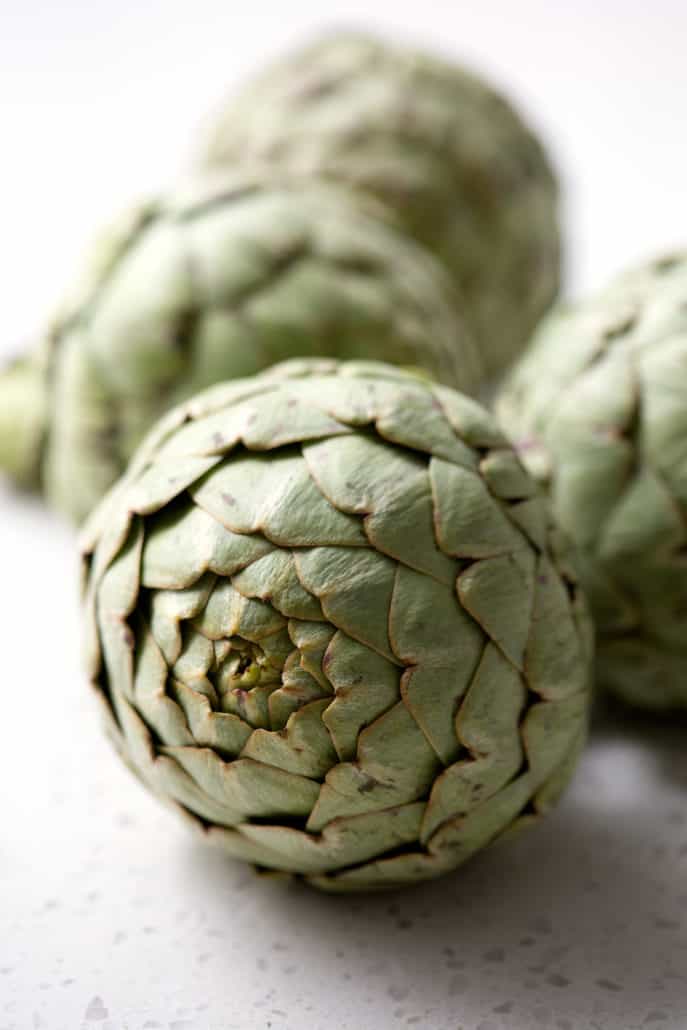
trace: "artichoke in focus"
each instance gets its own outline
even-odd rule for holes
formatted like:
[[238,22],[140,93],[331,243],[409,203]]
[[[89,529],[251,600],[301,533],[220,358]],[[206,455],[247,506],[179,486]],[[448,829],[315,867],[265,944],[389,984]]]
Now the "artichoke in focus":
[[369,357],[422,368],[438,380],[472,392],[481,379],[479,352],[465,328],[452,285],[437,261],[385,220],[377,206],[344,188],[331,185],[277,183],[257,176],[233,180],[208,178],[127,215],[102,240],[36,354],[0,373],[0,465],[22,483],[40,487],[52,504],[80,522],[123,471],[131,454],[154,421],[173,405],[216,382],[248,375],[292,356]]
[[374,195],[391,209],[404,229],[442,260],[464,299],[468,322],[482,348],[488,374],[499,374],[519,353],[558,291],[560,270],[557,184],[544,148],[509,102],[481,79],[446,60],[363,34],[340,32],[327,35],[277,61],[226,104],[199,157],[201,167],[233,167],[246,159],[259,160],[305,177],[323,177],[346,183]]
[[587,591],[597,630],[597,676],[599,684],[632,704],[654,709],[687,708],[687,257],[687,253],[657,261],[620,277],[609,289],[578,307],[562,311],[547,321],[500,396],[497,409],[525,464],[548,491],[556,520],[578,548],[580,577]]
[[448,388],[378,362],[293,361],[255,377],[216,386],[168,413],[148,436],[121,480],[95,511],[83,532],[88,669],[112,736],[125,761],[147,786],[181,812],[210,843],[260,868],[294,874],[327,891],[349,891],[402,885],[447,873],[504,832],[524,826],[554,803],[571,774],[586,731],[591,633],[585,604],[544,501],[489,413],[474,401]]

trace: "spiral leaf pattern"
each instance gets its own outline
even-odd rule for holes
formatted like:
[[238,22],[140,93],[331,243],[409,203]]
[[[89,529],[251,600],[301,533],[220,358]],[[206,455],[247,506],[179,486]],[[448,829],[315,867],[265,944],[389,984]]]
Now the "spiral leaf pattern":
[[148,437],[124,477],[93,515],[83,533],[89,672],[119,751],[143,781],[224,851],[259,867],[298,875],[332,892],[392,886],[436,876],[454,868],[503,832],[525,824],[552,804],[569,778],[586,731],[591,636],[585,605],[544,502],[490,415],[472,399],[380,363],[317,361],[289,362],[260,376],[215,387],[171,412]]

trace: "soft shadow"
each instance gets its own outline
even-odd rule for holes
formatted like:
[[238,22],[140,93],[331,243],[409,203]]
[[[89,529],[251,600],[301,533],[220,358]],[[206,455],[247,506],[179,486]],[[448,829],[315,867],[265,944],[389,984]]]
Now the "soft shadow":
[[[196,846],[184,852],[189,887],[196,899],[213,897],[246,948],[282,949],[303,996],[316,1008],[323,983],[338,981],[343,966],[353,984],[383,1006],[369,1027],[428,1026],[435,1030],[493,1030],[550,1027],[554,1030],[626,1030],[643,1025],[683,1030],[687,1008],[687,828],[680,789],[668,790],[663,779],[666,765],[686,771],[673,726],[627,738],[619,728],[597,728],[573,788],[557,813],[517,840],[498,845],[449,877],[401,893],[329,898],[298,884],[263,881],[214,852]],[[661,757],[661,747],[671,749],[671,759]]]
[[654,763],[656,773],[668,780],[671,784],[687,790],[687,712],[654,713],[633,708],[609,696],[602,696],[597,701],[592,719],[591,738],[593,744],[614,745],[625,744],[642,752],[648,762]]

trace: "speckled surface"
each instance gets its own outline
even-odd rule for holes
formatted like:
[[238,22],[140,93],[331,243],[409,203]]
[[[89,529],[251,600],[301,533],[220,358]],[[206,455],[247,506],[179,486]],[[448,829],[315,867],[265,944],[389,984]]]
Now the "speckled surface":
[[[443,881],[394,897],[335,899],[260,881],[197,845],[137,786],[104,745],[80,677],[71,536],[36,507],[0,491],[0,1030],[530,1030],[686,1030],[687,1012],[687,726],[599,725],[568,798],[547,824]],[[183,0],[54,4],[24,0],[0,11],[0,116],[2,127],[0,278],[4,284],[0,354],[15,352],[57,299],[94,228],[138,193],[157,188],[180,168],[202,111],[224,95],[229,83],[328,21],[374,23],[468,61],[511,92],[549,142],[566,177],[570,286],[579,294],[654,251],[684,244],[684,133],[686,4],[682,1],[577,0],[574,5],[531,0],[466,3],[351,0],[292,0],[287,21],[275,1],[242,5],[196,0],[192,14]]]
[[[494,849],[452,877],[405,893],[349,899],[321,896],[301,887],[257,879],[247,870],[198,844],[134,782],[103,741],[80,675],[71,534],[28,501],[1,492],[0,568],[28,568],[0,598],[4,645],[0,763],[0,1030],[394,1030],[411,1027],[438,1030],[684,1030],[687,1017],[687,725],[621,723],[613,712],[599,722],[573,787],[556,816],[530,834]],[[39,636],[21,615],[34,602]],[[24,671],[37,652],[39,676]]]

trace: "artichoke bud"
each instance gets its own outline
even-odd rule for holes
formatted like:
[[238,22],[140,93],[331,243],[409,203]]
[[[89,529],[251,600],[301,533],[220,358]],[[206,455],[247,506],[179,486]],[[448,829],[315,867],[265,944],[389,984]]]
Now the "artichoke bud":
[[[481,355],[463,316],[463,303],[440,261],[379,214],[378,206],[345,185],[293,181],[288,174],[246,172],[195,178],[110,230],[81,273],[50,328],[49,407],[40,485],[51,505],[81,522],[120,475],[146,432],[165,411],[207,386],[253,374],[285,358],[313,356],[347,358],[366,357],[423,368],[438,381],[475,393],[483,377]],[[8,423],[30,418],[35,404],[22,402]],[[14,443],[5,464],[21,466],[25,459]]]
[[211,843],[257,867],[295,874],[321,890],[344,891],[396,886],[448,873],[500,835],[513,832],[550,808],[570,778],[586,732],[592,635],[585,602],[546,504],[490,414],[469,397],[380,362],[338,362],[319,358],[286,362],[259,376],[215,386],[171,411],[148,436],[122,478],[84,528],[86,651],[90,679],[119,750],[151,789],[177,806]]
[[504,385],[498,399],[498,412],[525,466],[549,496],[556,520],[575,545],[577,566],[594,615],[597,645],[596,676],[598,685],[636,706],[656,710],[687,707],[687,566],[687,437],[685,433],[687,404],[687,253],[669,255],[627,272],[599,294],[575,306],[564,307],[543,322],[528,351]]
[[318,178],[348,186],[382,203],[403,230],[424,246],[444,267],[461,297],[461,313],[479,345],[483,365],[489,376],[501,372],[518,354],[557,293],[560,269],[557,182],[543,145],[510,102],[483,80],[445,59],[367,34],[335,30],[284,54],[225,103],[197,159],[200,169],[218,171],[254,162],[306,180]]

